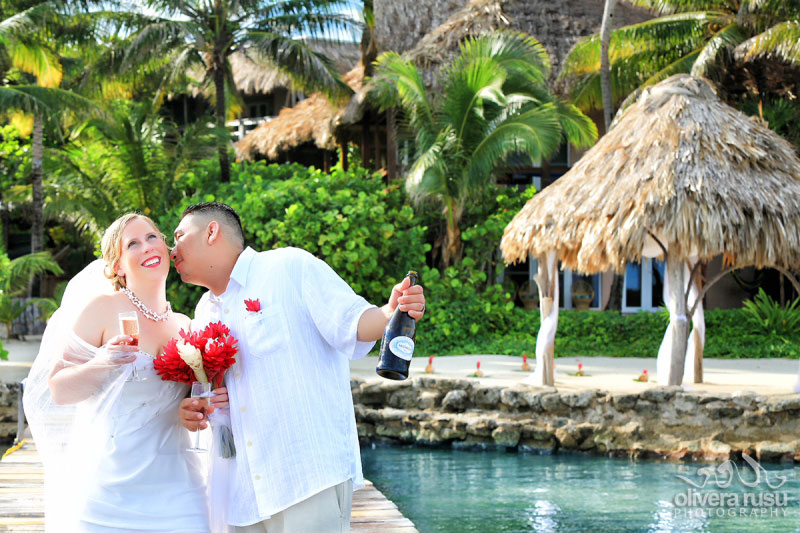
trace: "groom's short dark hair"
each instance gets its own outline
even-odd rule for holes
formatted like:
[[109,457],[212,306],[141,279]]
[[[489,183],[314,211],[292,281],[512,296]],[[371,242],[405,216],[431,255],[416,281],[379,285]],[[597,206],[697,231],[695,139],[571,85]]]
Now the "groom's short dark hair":
[[206,216],[218,219],[219,222],[230,229],[234,237],[238,239],[240,244],[244,247],[244,235],[240,217],[236,211],[231,207],[223,203],[217,202],[205,202],[192,205],[186,208],[182,214],[181,219],[191,214]]

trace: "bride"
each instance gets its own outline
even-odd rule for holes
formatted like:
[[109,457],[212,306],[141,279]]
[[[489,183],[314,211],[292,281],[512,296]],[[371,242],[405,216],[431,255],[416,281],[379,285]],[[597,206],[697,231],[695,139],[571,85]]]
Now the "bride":
[[[188,392],[188,385],[162,380],[153,369],[153,357],[181,328],[189,330],[190,318],[172,311],[165,292],[170,256],[163,235],[147,216],[127,213],[109,226],[102,239],[103,260],[94,261],[69,283],[60,308],[49,322],[25,388],[23,405],[45,468],[46,531],[105,532],[159,531],[163,532],[204,533],[210,532],[204,475],[199,455],[189,451],[190,437],[177,418],[178,405]],[[139,339],[121,334],[118,313],[135,311],[139,325]]]

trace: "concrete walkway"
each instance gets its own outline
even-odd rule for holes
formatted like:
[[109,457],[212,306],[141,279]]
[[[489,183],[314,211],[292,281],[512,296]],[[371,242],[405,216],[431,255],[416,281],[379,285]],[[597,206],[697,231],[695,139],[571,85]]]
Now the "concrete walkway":
[[[646,388],[656,386],[656,358],[565,357],[555,359],[555,387],[560,390],[576,390],[595,389],[638,392]],[[732,393],[739,391],[750,391],[760,394],[792,394],[797,377],[799,361],[784,359],[712,359],[704,359],[704,384],[684,383],[684,389],[689,390]],[[511,385],[522,382],[531,373],[521,371],[522,358],[502,355],[471,355],[459,356],[434,357],[434,376],[452,378],[469,378],[488,385]],[[351,362],[351,375],[371,381],[383,380],[375,372],[377,357],[370,356]],[[428,358],[413,358],[409,377],[424,376]],[[646,368],[651,380],[646,384],[635,381]],[[475,371],[478,360],[484,375],[481,379],[470,377]],[[583,363],[584,377],[568,375],[577,372],[577,362]],[[535,362],[529,358],[529,364],[533,367]]]
[[[706,358],[704,362],[704,384],[687,383],[683,386],[688,390],[729,393],[746,390],[762,394],[784,394],[791,393],[797,380],[799,361],[784,359],[716,359]],[[656,386],[656,359],[652,358],[567,357],[556,359],[556,388],[566,390],[598,389],[617,391],[640,391],[648,387]],[[476,370],[476,364],[479,360],[485,377],[476,380],[484,384],[509,385],[522,382],[530,373],[521,371],[522,358],[518,357],[497,355],[440,356],[434,358],[434,377],[467,378]],[[4,347],[9,353],[9,361],[0,361],[0,381],[18,381],[26,376],[38,351],[39,337],[30,337],[24,342],[13,340],[2,340]],[[371,381],[382,380],[374,373],[378,357],[369,356],[351,362],[351,375]],[[426,375],[424,371],[428,362],[428,358],[413,358],[410,377]],[[634,381],[646,368],[651,382],[643,383]],[[576,372],[579,360],[583,365],[585,376],[580,377],[568,375]],[[533,366],[535,361],[531,358],[528,362]]]

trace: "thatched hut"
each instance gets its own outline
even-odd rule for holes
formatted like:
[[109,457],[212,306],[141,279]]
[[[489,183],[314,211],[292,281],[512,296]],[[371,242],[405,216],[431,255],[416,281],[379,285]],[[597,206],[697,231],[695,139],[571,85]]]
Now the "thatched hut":
[[[337,148],[337,142],[333,135],[332,122],[336,109],[324,94],[314,93],[291,108],[284,108],[276,118],[259,126],[235,144],[237,158],[252,161],[259,155],[276,161],[282,153],[298,148],[310,143],[318,149],[323,151],[324,159],[323,168],[328,169],[330,152]],[[343,80],[356,92],[362,88],[364,65],[360,63],[343,76]]]
[[[620,271],[627,262],[638,262],[644,257],[665,257],[668,286],[664,291],[671,320],[659,356],[659,383],[681,384],[684,374],[690,319],[695,326],[689,358],[697,380],[703,342],[702,297],[712,284],[730,270],[746,266],[771,267],[782,271],[800,289],[787,269],[800,267],[800,163],[790,144],[759,122],[722,103],[705,80],[678,74],[647,90],[621,114],[616,124],[571,170],[528,202],[507,227],[500,248],[509,263],[526,259],[529,254],[539,258],[539,283],[542,325],[537,342],[537,381],[552,384],[552,360],[558,308],[557,265],[585,273],[597,273],[611,268]],[[698,275],[699,266],[721,255],[728,268],[701,286]]]

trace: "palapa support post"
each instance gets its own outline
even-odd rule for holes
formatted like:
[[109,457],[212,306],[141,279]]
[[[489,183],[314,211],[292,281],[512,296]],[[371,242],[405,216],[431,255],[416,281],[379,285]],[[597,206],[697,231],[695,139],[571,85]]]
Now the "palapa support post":
[[528,382],[537,385],[554,386],[554,344],[558,318],[558,285],[557,262],[555,251],[550,251],[547,255],[538,258],[539,269],[535,279],[538,285],[540,298],[539,303],[541,322],[536,344],[536,366],[534,374]]
[[683,378],[689,329],[689,320],[687,314],[687,302],[683,288],[685,287],[684,262],[675,251],[675,246],[670,246],[673,251],[667,252],[666,263],[666,274],[668,278],[670,298],[672,305],[670,312],[671,346],[668,385],[681,385]]
[[696,261],[694,265],[691,264],[687,304],[687,308],[690,309],[690,317],[692,324],[691,335],[688,342],[687,353],[687,357],[691,357],[693,382],[696,383],[703,383],[703,355],[705,340],[705,325],[703,305],[701,297],[702,289],[701,284],[702,276],[699,268],[702,266],[700,261]]

